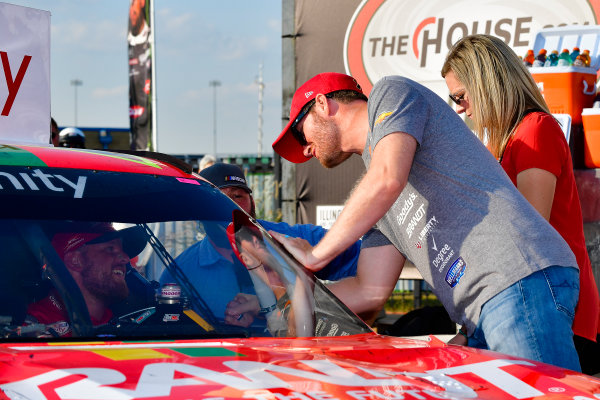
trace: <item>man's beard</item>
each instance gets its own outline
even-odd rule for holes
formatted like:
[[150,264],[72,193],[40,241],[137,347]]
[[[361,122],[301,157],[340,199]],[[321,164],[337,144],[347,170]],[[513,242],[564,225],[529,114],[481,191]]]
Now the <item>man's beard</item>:
[[82,282],[89,292],[97,298],[102,300],[107,305],[114,304],[128,297],[129,291],[125,280],[115,281],[112,276],[107,277],[103,277],[93,273],[94,266],[88,264],[88,266],[82,273]]
[[341,134],[337,126],[331,121],[326,121],[315,114],[315,130],[313,142],[317,147],[317,153],[319,162],[326,168],[332,168],[340,164],[349,158],[352,154],[352,153],[341,151]]

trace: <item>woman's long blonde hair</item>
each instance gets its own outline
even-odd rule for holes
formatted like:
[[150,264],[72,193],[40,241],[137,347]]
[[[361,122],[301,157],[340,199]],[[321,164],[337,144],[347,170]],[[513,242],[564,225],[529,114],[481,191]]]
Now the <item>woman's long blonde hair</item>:
[[456,77],[465,87],[472,110],[472,115],[475,132],[480,139],[487,143],[495,157],[500,158],[513,132],[529,109],[537,109],[550,113],[547,105],[533,78],[521,60],[510,47],[498,38],[488,35],[479,34],[464,37],[454,45],[448,54],[441,71],[442,77],[452,70]]

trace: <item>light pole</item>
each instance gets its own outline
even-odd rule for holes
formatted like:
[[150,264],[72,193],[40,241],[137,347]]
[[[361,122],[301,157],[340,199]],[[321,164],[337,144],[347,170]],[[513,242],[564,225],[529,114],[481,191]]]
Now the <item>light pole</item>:
[[265,85],[263,79],[263,66],[262,62],[259,66],[259,76],[257,82],[259,87],[258,108],[258,133],[257,137],[258,147],[258,157],[262,157],[262,148],[263,126],[263,97],[264,89]]
[[221,85],[221,82],[217,80],[212,80],[209,82],[209,86],[213,87],[213,105],[214,109],[213,120],[213,154],[216,159],[217,151],[217,133],[216,122],[217,110],[216,95],[216,91],[217,87]]
[[78,86],[82,86],[83,82],[78,79],[74,79],[70,82],[73,87],[74,85],[74,126],[76,127],[78,126],[77,113],[77,88]]

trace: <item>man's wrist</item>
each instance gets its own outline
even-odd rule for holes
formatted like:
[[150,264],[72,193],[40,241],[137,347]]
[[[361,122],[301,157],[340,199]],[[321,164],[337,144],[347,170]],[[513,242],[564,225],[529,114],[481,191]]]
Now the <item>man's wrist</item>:
[[275,303],[268,307],[266,307],[260,308],[259,313],[263,314],[267,314],[273,311],[277,308],[277,304]]
[[320,243],[315,246],[310,254],[311,259],[307,261],[314,269],[319,270],[325,267],[329,262],[335,258],[335,255],[328,255],[326,250],[322,250],[323,247]]

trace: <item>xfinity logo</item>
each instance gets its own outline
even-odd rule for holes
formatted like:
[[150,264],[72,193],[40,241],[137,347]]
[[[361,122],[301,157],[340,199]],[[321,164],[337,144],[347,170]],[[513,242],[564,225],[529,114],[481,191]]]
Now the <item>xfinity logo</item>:
[[73,198],[82,198],[83,196],[87,177],[83,176],[79,176],[76,182],[73,182],[61,175],[46,174],[39,169],[34,169],[30,174],[24,173],[13,174],[0,171],[0,190],[28,190],[37,191],[46,189],[57,192],[73,189]]

